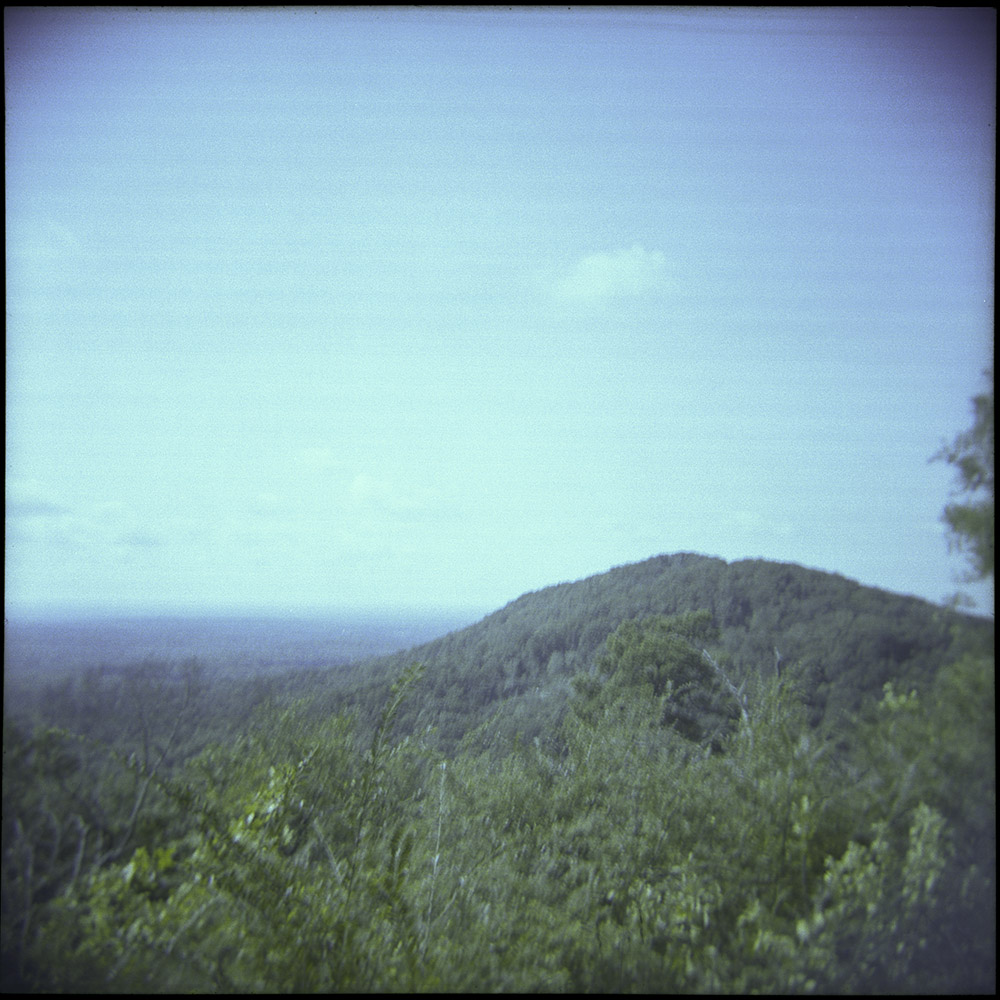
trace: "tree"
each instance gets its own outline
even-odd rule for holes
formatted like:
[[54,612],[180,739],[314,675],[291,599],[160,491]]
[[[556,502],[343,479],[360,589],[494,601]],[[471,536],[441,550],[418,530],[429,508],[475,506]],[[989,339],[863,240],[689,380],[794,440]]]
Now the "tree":
[[[971,560],[969,582],[994,576],[994,505],[995,497],[994,474],[994,399],[992,390],[972,398],[974,421],[971,429],[957,436],[950,445],[945,445],[931,460],[944,460],[956,467],[958,482],[952,495],[958,499],[946,506],[942,518],[948,526],[952,544],[957,549],[968,552]],[[992,372],[987,370],[986,374],[992,381]]]
[[735,719],[737,706],[724,682],[721,672],[712,659],[704,654],[704,644],[716,642],[719,634],[709,611],[701,610],[670,616],[657,615],[624,621],[607,639],[606,652],[598,664],[599,673],[607,681],[601,685],[600,678],[586,678],[574,683],[579,698],[576,704],[577,711],[596,695],[602,704],[635,697],[660,704],[662,724],[673,728],[688,741],[718,746]]

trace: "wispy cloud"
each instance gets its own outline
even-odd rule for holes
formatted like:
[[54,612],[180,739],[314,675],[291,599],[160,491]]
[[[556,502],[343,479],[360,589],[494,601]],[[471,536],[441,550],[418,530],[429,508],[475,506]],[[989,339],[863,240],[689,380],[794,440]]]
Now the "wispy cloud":
[[35,480],[26,480],[8,484],[6,494],[6,509],[8,536],[60,549],[67,548],[107,551],[111,547],[148,547],[162,544],[161,538],[144,523],[143,518],[124,504],[114,501],[67,504],[62,502],[43,484]]
[[651,289],[662,280],[666,269],[665,255],[657,251],[647,251],[636,244],[630,249],[584,256],[570,272],[557,282],[555,291],[558,298],[583,302],[599,302],[614,298],[639,295]]
[[68,508],[53,497],[44,485],[34,480],[7,483],[5,502],[7,517],[60,517],[68,513]]

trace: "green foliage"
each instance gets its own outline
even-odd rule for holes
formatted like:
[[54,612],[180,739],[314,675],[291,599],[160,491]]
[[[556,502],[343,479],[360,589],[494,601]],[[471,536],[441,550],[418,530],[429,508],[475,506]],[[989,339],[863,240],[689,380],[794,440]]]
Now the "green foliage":
[[[449,883],[450,912],[438,918],[447,930],[437,941],[437,968],[450,970],[455,989],[645,992],[782,992],[919,988],[921,963],[934,941],[927,933],[948,855],[943,817],[921,801],[907,811],[901,840],[881,820],[858,816],[854,787],[828,744],[808,728],[802,708],[789,686],[773,680],[752,695],[748,717],[721,755],[684,755],[650,703],[639,698],[607,704],[600,714],[572,713],[565,722],[564,753],[557,757],[527,747],[496,764],[489,757],[463,758],[448,768],[447,792],[452,802],[438,844],[450,863],[437,866],[438,878]],[[486,954],[473,942],[490,941]]]
[[[983,579],[994,574],[995,520],[994,437],[994,398],[992,389],[973,398],[973,426],[939,451],[931,460],[945,460],[955,468],[957,475],[956,497],[965,497],[962,502],[956,501],[947,505],[943,517],[955,547],[968,553],[970,560],[970,581]],[[986,372],[987,379],[992,379],[992,372]]]
[[723,674],[701,645],[718,639],[718,632],[709,613],[702,611],[673,616],[656,616],[623,622],[607,640],[605,653],[598,663],[599,678],[577,678],[574,683],[577,697],[574,709],[579,713],[592,714],[597,706],[606,706],[620,700],[638,698],[657,705],[661,723],[667,725],[692,742],[713,744],[718,748],[737,711],[738,703],[726,689]]
[[[774,672],[776,662],[800,676],[811,721],[840,728],[865,702],[880,695],[884,682],[902,677],[924,690],[942,663],[957,658],[954,629],[958,625],[992,645],[992,625],[915,599],[868,588],[835,575],[763,560],[725,561],[689,553],[659,556],[572,583],[566,583],[527,594],[473,626],[424,645],[413,653],[427,665],[427,679],[419,695],[401,708],[400,727],[408,733],[434,728],[440,753],[453,754],[465,736],[489,720],[509,740],[516,731],[545,738],[538,717],[555,729],[572,693],[571,685],[580,674],[597,673],[610,636],[625,622],[706,612],[718,628],[718,639],[687,638],[696,650],[707,644],[735,687],[750,677]],[[388,691],[390,680],[407,662],[402,655],[355,667],[350,704],[372,719]]]
[[925,933],[932,943],[918,959],[926,990],[934,991],[983,992],[995,978],[996,829],[995,770],[995,665],[992,657],[968,655],[943,669],[925,698],[912,691],[904,695],[889,684],[876,710],[856,728],[855,802],[860,815],[882,818],[888,835],[900,846],[911,816],[925,805],[948,820],[943,840],[947,847],[947,864],[938,885],[935,918]]
[[[299,761],[287,762],[286,732],[279,726],[278,739],[243,745],[227,762],[215,751],[200,772],[221,780],[219,787],[195,778],[190,784],[163,782],[164,790],[196,823],[184,840],[149,851],[140,847],[126,863],[99,867],[65,893],[49,913],[44,934],[35,940],[36,969],[54,947],[62,960],[48,971],[48,988],[113,991],[313,991],[410,988],[419,967],[413,911],[405,895],[415,836],[391,805],[413,791],[404,758],[406,745],[388,742],[399,704],[420,673],[413,668],[399,681],[366,752],[357,754],[349,726],[338,718],[310,733],[311,748]],[[346,764],[347,773],[330,773],[327,767]]]
[[2,941],[4,976],[31,987],[35,974],[30,959],[31,949],[57,897],[80,883],[87,874],[131,853],[137,844],[153,845],[176,832],[182,824],[152,783],[161,759],[153,759],[148,770],[125,766],[123,755],[62,729],[44,726],[31,730],[14,720],[4,719],[4,741],[2,911]]
[[[93,678],[57,709],[92,728],[84,736],[15,719],[5,726],[3,946],[6,988],[76,992],[859,992],[983,992],[995,980],[995,758],[993,661],[985,628],[954,615],[924,609],[835,580],[823,591],[809,572],[766,564],[723,565],[688,557],[642,564],[617,578],[635,611],[614,623],[607,581],[555,588],[544,598],[556,613],[537,638],[519,601],[492,623],[494,646],[476,632],[441,642],[435,668],[361,671],[353,683],[316,673],[270,682],[251,697],[229,686],[185,701],[183,675],[140,674],[128,684]],[[825,684],[838,724],[817,725],[816,692]],[[181,725],[148,709],[157,699],[186,708]],[[481,674],[464,670],[465,643],[478,635]],[[104,749],[93,733],[111,736],[117,711],[133,713]],[[590,598],[608,601],[584,626]],[[210,706],[221,712],[211,743]]]

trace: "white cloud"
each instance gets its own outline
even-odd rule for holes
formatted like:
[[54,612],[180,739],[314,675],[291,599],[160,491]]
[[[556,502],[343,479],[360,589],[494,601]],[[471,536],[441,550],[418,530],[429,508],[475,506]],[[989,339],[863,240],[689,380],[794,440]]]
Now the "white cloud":
[[556,284],[556,293],[558,297],[575,301],[594,302],[620,297],[640,295],[653,287],[662,279],[666,265],[665,255],[657,251],[647,251],[637,245],[628,250],[594,254],[582,258],[571,272]]

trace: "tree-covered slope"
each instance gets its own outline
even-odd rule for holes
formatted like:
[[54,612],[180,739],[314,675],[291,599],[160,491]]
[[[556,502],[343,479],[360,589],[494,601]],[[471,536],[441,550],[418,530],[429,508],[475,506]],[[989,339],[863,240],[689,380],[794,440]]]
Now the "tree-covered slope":
[[662,557],[526,595],[477,624],[402,655],[360,665],[238,681],[207,677],[198,664],[145,663],[122,673],[88,675],[70,690],[47,689],[34,718],[4,720],[2,973],[5,990],[70,992],[518,992],[775,993],[990,992],[995,978],[995,807],[992,624],[800,567],[758,561],[734,563],[685,554]]
[[240,736],[165,767],[175,732],[197,690],[194,674],[173,707],[103,753],[90,737],[49,729],[5,730],[3,959],[4,989],[55,992],[553,992],[781,994],[994,993],[995,981],[995,803],[992,657],[968,654],[943,665],[923,695],[888,684],[864,718],[846,722],[841,741],[809,725],[796,678],[782,673],[739,687],[705,646],[719,639],[710,611],[625,619],[606,641],[595,673],[578,673],[552,740],[497,739],[497,726],[482,728],[445,753],[426,731],[404,736],[397,724],[406,705],[428,706],[425,670],[417,663],[399,675],[365,733],[350,715],[319,712],[316,697],[261,711]]
[[415,649],[369,663],[354,676],[359,690],[370,684],[378,691],[409,661],[418,660],[428,667],[423,696],[409,704],[408,726],[436,726],[446,743],[461,737],[503,705],[509,727],[530,738],[540,734],[559,717],[574,675],[594,670],[608,637],[624,620],[707,610],[720,632],[712,651],[737,683],[750,676],[768,676],[777,670],[794,671],[801,680],[814,722],[833,721],[856,710],[867,696],[879,696],[886,681],[897,680],[921,687],[929,682],[939,666],[959,654],[964,644],[992,643],[993,624],[909,597],[864,586],[834,574],[763,560],[726,561],[684,552],[623,566],[577,582],[563,583],[524,595],[480,622]]

